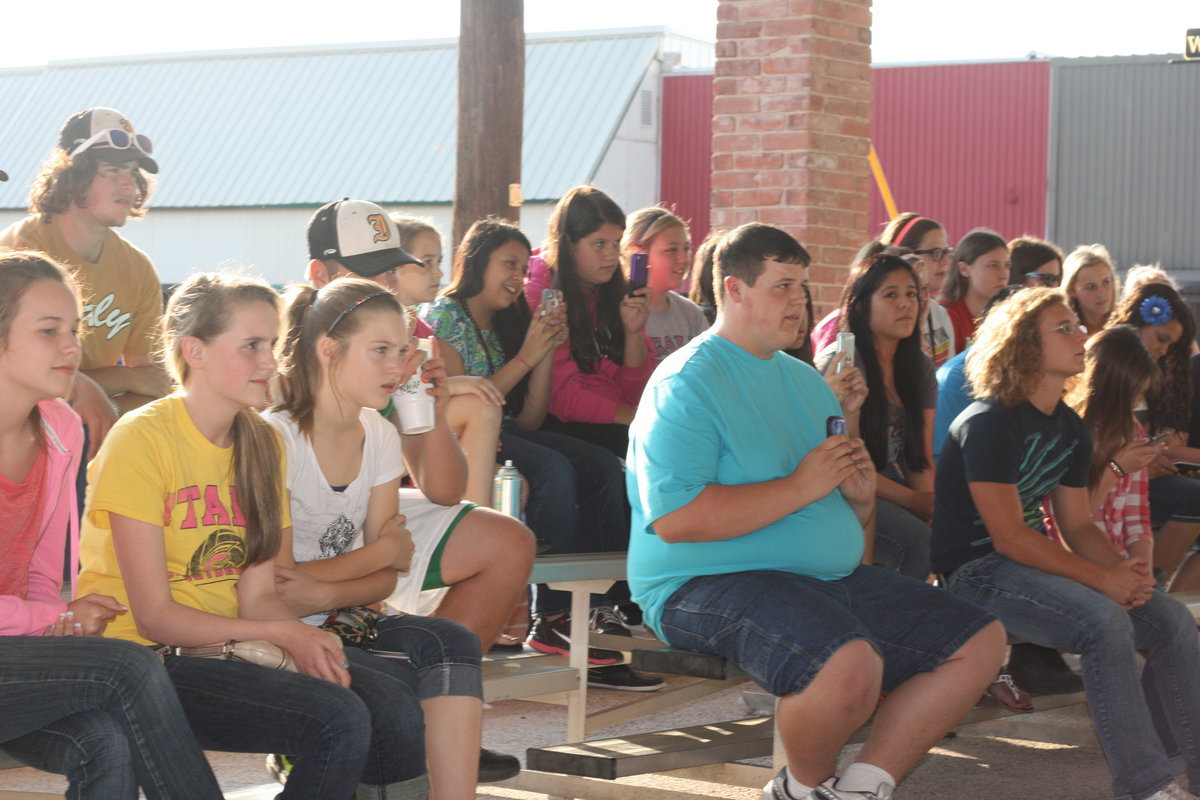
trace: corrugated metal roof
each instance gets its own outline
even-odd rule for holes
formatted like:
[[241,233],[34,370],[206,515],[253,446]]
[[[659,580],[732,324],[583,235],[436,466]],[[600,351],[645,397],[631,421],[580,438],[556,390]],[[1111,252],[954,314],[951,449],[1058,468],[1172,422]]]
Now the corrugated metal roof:
[[[928,67],[877,67],[873,69],[872,139],[899,211],[915,211],[943,223],[953,243],[972,228],[986,225],[1008,238],[1024,234],[1040,235],[1044,229],[1047,185],[1046,150],[1050,64],[1045,61],[1016,62],[963,64]],[[888,218],[879,194],[872,181],[870,231],[877,235]]]
[[[11,181],[0,185],[0,208],[24,208],[29,186],[52,147],[61,121],[79,109],[104,104],[124,111],[139,131],[153,137],[161,172],[153,203],[158,207],[228,207],[318,205],[343,195],[367,197],[384,204],[450,203],[453,196],[455,151],[456,39],[409,42],[156,55],[52,63],[43,69],[0,72],[0,157]],[[522,190],[529,201],[558,199],[569,187],[589,179],[603,156],[613,133],[667,33],[662,27],[561,34],[529,34],[526,38],[526,87]]]
[[1055,62],[1052,71],[1051,154],[1051,184],[1055,189],[1050,205],[1049,232],[1066,250],[1080,243],[1104,242],[1121,268],[1158,261],[1168,269],[1200,266],[1200,227],[1197,223],[1197,188],[1200,184],[1200,150],[1195,143],[1200,124],[1200,68],[1190,63],[1170,64],[1167,56],[1105,59],[1083,59]]

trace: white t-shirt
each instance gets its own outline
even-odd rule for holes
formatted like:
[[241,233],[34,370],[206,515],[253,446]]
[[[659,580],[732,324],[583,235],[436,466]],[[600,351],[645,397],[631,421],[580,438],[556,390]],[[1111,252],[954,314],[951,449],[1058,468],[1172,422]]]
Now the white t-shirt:
[[362,533],[372,489],[395,479],[404,473],[400,437],[394,426],[374,410],[363,408],[359,418],[365,432],[361,465],[357,477],[341,491],[336,491],[323,476],[312,443],[286,413],[266,412],[263,417],[279,431],[287,452],[287,487],[290,493],[293,528],[293,557],[298,563],[338,556],[362,544]]

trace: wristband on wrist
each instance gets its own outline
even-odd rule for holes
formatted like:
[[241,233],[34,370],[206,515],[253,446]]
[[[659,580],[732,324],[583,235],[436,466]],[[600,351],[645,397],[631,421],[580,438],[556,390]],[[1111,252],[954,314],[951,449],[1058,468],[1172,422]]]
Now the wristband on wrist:
[[1107,467],[1119,478],[1125,477],[1127,473],[1114,459],[1110,459],[1107,463]]
[[523,358],[519,353],[513,359],[521,364],[526,367],[527,370],[532,371],[533,367],[530,363]]

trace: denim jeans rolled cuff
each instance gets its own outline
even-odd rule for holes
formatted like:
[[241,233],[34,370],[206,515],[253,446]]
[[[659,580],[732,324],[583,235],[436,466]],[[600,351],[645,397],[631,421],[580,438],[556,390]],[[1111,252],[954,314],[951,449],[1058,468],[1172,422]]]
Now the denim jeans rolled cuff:
[[877,498],[876,526],[873,564],[878,567],[924,581],[930,572],[931,544],[932,533],[930,526],[907,509],[886,499]]
[[473,632],[448,619],[410,615],[394,615],[381,618],[378,627],[379,635],[373,648],[382,651],[397,651],[406,653],[414,676],[410,684],[420,700],[443,696],[466,696],[482,699],[481,652],[479,639]]
[[1200,522],[1200,480],[1179,475],[1165,475],[1150,480],[1148,494],[1151,518],[1151,526],[1156,530],[1169,521],[1192,522]]
[[[1013,634],[1032,643],[1080,654],[1089,713],[1113,775],[1113,794],[1120,800],[1143,800],[1169,783],[1174,775],[1156,729],[1156,721],[1168,730],[1185,760],[1192,787],[1200,785],[1200,691],[1195,677],[1200,673],[1200,643],[1191,614],[1178,602],[1157,589],[1145,605],[1128,611],[1106,596],[1074,580],[1023,565],[994,552],[960,567],[949,580],[950,593],[972,600],[996,614]],[[1153,708],[1139,678],[1137,654],[1144,654],[1147,666],[1144,678],[1153,684]]]
[[684,584],[667,602],[661,616],[661,632],[670,644],[723,656],[777,697],[802,692],[837,651],[853,640],[867,640],[881,657],[885,669],[881,689],[888,692],[917,674],[934,670],[995,619],[977,607],[918,581],[873,567],[860,566],[840,580],[826,580],[787,572],[766,570],[697,577]]

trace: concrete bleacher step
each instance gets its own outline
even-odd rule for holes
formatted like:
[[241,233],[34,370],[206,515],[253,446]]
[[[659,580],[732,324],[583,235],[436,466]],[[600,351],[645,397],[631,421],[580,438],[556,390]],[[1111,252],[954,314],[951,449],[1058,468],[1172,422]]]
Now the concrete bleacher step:
[[526,767],[532,770],[611,780],[629,776],[767,756],[772,753],[773,717],[766,716],[683,728],[544,748],[529,748],[526,754]]

